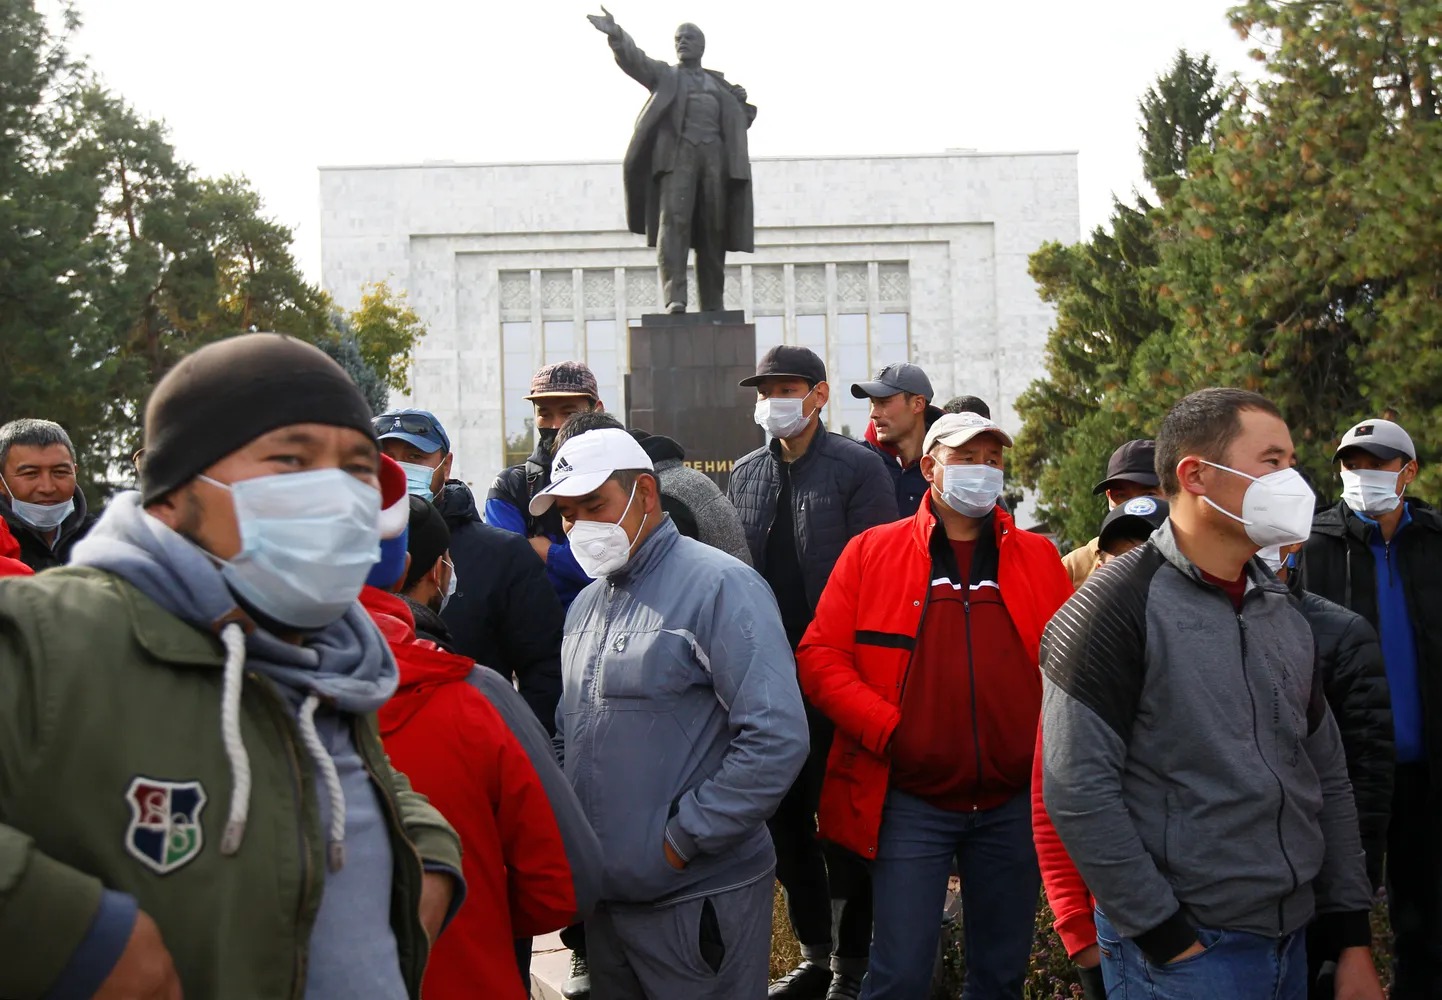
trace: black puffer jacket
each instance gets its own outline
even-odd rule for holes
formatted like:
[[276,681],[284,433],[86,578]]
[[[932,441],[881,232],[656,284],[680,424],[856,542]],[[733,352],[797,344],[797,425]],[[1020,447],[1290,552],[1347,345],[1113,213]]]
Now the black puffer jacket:
[[545,575],[545,567],[524,536],[483,523],[470,490],[463,482],[449,481],[434,501],[451,532],[450,553],[457,577],[457,588],[441,616],[450,633],[449,642],[456,652],[519,682],[518,690],[549,734],[554,734],[556,709],[562,690],[560,652],[564,615],[555,590]]
[[[1424,719],[1442,719],[1442,515],[1425,502],[1409,497],[1407,501],[1412,523],[1392,540],[1392,552],[1403,582],[1408,614],[1414,632],[1419,682]],[[1369,544],[1370,528],[1341,501],[1316,513],[1312,533],[1299,555],[1300,585],[1307,591],[1320,595],[1363,616],[1375,630],[1378,626],[1376,562]],[[1426,732],[1426,747],[1434,794],[1442,794],[1442,732],[1434,726]]]
[[1380,645],[1374,629],[1360,616],[1313,593],[1302,591],[1298,595],[1313,633],[1326,699],[1339,726],[1369,874],[1374,889],[1381,884],[1393,788],[1394,754],[1391,702]]
[[4,518],[12,534],[21,547],[20,560],[38,573],[42,570],[67,564],[74,545],[83,539],[99,517],[89,512],[86,499],[78,485],[74,495],[74,509],[61,525],[53,547],[44,540],[43,533],[20,518],[13,510],[7,498],[0,497],[0,517]]
[[[817,432],[806,452],[789,466],[796,550],[809,604],[814,610],[838,557],[851,538],[872,527],[899,519],[893,479],[878,455],[852,439],[833,433]],[[780,444],[774,440],[738,460],[730,474],[728,496],[740,517],[755,568],[765,576],[766,546],[780,491]]]

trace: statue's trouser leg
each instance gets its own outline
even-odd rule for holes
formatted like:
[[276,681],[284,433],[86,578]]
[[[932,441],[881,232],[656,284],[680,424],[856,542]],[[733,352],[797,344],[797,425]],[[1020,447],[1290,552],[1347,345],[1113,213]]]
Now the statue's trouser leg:
[[700,309],[705,312],[724,309],[725,228],[727,212],[724,143],[712,142],[697,147],[699,180],[693,232]]
[[698,175],[697,148],[684,140],[678,142],[674,168],[660,178],[660,220],[658,239],[658,259],[661,270],[664,305],[679,302],[684,305],[688,302],[687,277],[687,258],[691,242],[693,217],[695,213]]

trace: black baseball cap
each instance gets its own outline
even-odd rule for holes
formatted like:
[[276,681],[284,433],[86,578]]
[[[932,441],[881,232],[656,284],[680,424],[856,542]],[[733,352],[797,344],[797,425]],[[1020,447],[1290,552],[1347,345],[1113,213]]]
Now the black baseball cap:
[[804,379],[812,386],[827,381],[826,367],[821,358],[808,348],[790,345],[779,345],[769,349],[757,365],[756,374],[740,381],[740,387],[755,387],[766,377],[788,377]]
[[1104,519],[1098,534],[1098,549],[1107,553],[1111,544],[1126,539],[1145,540],[1166,521],[1169,515],[1169,504],[1164,500],[1151,497],[1136,497],[1110,511]]
[[1106,478],[1094,487],[1093,495],[1099,495],[1107,491],[1114,483],[1125,482],[1154,487],[1160,484],[1155,469],[1155,440],[1129,440],[1114,451],[1109,460]]
[[850,391],[853,397],[858,399],[875,398],[885,398],[903,392],[924,397],[928,403],[933,399],[933,389],[928,377],[920,366],[906,362],[886,365],[878,371],[871,381],[852,384]]

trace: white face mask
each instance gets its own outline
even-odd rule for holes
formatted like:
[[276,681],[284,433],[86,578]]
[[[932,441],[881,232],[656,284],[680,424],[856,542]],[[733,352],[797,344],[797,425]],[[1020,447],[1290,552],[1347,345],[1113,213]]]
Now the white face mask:
[[805,402],[815,390],[802,397],[776,397],[758,400],[755,407],[754,416],[755,422],[760,426],[773,438],[788,439],[797,435],[804,431],[812,415],[805,412]]
[[602,578],[618,572],[628,563],[634,543],[628,536],[622,525],[634,501],[636,487],[634,483],[626,508],[617,522],[578,520],[573,522],[567,533],[572,554],[583,571],[593,578]]
[[1378,515],[1390,513],[1401,503],[1401,497],[1397,482],[1401,473],[1382,470],[1354,470],[1342,469],[1341,474],[1343,489],[1342,496],[1348,507],[1358,514]]
[[450,571],[448,582],[442,597],[440,610],[443,612],[449,601],[456,592],[458,584],[456,572],[453,563],[449,560],[443,559],[442,561]]
[[1275,576],[1282,567],[1284,561],[1281,555],[1281,545],[1272,545],[1260,549],[1257,555]]
[[284,625],[305,629],[321,628],[341,618],[358,597],[373,565],[380,560],[380,492],[342,470],[333,468],[296,473],[267,475],[226,485],[203,475],[199,478],[232,494],[242,547],[230,560],[218,560],[224,577],[234,592],[258,611]]
[[4,483],[11,508],[18,517],[27,524],[41,531],[50,531],[58,528],[75,509],[74,498],[55,504],[40,504],[18,500],[6,482],[0,476],[0,483]]
[[1261,477],[1255,477],[1219,464],[1202,460],[1205,464],[1252,481],[1244,496],[1241,516],[1224,509],[1209,497],[1203,496],[1203,500],[1220,512],[1244,525],[1249,538],[1260,547],[1292,545],[1306,541],[1310,535],[1316,496],[1295,468],[1282,469]]
[[1001,468],[976,464],[944,465],[942,496],[947,505],[960,514],[972,518],[983,518],[992,511],[1003,490],[1004,474]]

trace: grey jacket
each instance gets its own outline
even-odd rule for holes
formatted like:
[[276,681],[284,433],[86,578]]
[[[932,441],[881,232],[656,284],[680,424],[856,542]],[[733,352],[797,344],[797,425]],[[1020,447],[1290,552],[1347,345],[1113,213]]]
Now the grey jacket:
[[[623,571],[585,587],[569,609],[562,651],[563,693],[556,723],[565,771],[603,848],[603,899],[623,902],[672,903],[769,878],[776,860],[766,824],[808,756],[808,730],[793,661],[774,597],[760,575],[728,555],[680,534],[668,518],[638,547]],[[688,863],[682,871],[672,869],[664,854],[663,839]]]
[[1241,612],[1180,552],[1168,522],[1144,545],[1094,574],[1054,617],[1043,636],[1043,797],[1054,827],[1103,913],[1155,961],[1167,961],[1194,943],[1198,926],[1281,937],[1318,918],[1318,929],[1333,948],[1368,944],[1371,894],[1338,728],[1326,704],[1311,629],[1294,596],[1253,558]]

